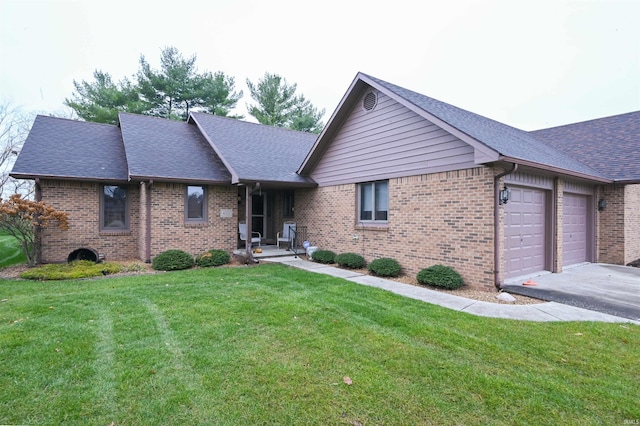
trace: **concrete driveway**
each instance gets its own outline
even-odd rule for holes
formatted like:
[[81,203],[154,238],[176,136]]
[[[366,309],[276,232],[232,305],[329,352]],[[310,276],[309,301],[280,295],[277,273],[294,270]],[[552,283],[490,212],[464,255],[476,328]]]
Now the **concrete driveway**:
[[550,273],[530,278],[537,286],[525,286],[521,284],[528,279],[507,280],[503,286],[505,291],[574,306],[634,320],[640,320],[640,268],[606,264],[585,264],[566,268],[563,273],[555,274]]

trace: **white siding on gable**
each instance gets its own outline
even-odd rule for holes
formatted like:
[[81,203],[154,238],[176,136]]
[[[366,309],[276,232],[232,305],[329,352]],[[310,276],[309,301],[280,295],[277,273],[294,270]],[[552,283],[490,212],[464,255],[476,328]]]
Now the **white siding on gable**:
[[369,181],[431,173],[474,167],[474,151],[471,146],[378,91],[378,102],[375,108],[368,112],[363,109],[361,101],[357,103],[314,169],[311,176],[321,186]]

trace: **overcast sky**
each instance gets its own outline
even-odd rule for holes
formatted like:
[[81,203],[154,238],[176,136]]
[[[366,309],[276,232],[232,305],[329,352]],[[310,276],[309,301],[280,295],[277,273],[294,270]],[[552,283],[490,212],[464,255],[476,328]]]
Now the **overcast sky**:
[[135,74],[142,53],[153,67],[158,67],[161,48],[174,45],[185,57],[196,54],[199,71],[221,71],[236,79],[236,89],[245,91],[237,112],[246,114],[245,104],[250,101],[245,79],[256,81],[266,72],[281,74],[317,107],[326,109],[325,123],[359,71],[525,130],[536,129],[640,110],[640,0],[514,0],[374,1],[327,0],[314,2],[297,0],[201,1],[56,1],[0,0],[0,101],[10,101],[28,111],[51,113],[63,110],[63,101],[73,93],[73,80],[91,80],[95,68],[108,72],[117,80]]

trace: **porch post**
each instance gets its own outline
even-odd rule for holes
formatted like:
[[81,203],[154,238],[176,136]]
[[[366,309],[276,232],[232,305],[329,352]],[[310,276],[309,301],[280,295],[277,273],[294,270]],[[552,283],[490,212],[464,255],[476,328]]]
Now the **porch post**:
[[245,211],[246,233],[246,254],[249,259],[253,259],[252,252],[252,245],[251,241],[252,233],[252,197],[251,195],[252,189],[248,183],[245,187],[246,198],[245,202],[245,206],[246,212]]

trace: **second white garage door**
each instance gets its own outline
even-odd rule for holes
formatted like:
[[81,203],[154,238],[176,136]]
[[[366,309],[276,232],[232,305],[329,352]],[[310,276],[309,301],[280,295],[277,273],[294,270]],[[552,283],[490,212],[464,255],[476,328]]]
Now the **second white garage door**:
[[546,194],[544,190],[522,187],[510,186],[511,198],[505,207],[504,249],[505,267],[505,278],[512,278],[546,270],[545,265],[546,254],[545,250],[546,242]]

